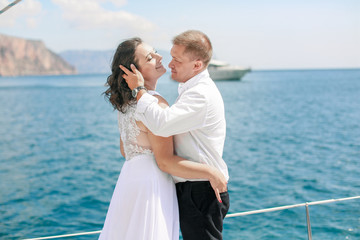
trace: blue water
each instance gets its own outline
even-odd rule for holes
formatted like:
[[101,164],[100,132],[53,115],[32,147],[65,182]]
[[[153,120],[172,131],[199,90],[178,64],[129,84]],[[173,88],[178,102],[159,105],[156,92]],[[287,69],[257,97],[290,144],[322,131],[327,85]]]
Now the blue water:
[[[75,76],[30,77],[0,78],[0,239],[18,239],[97,230],[101,229],[115,184],[124,159],[120,156],[116,114],[101,94],[104,90],[105,75],[81,75]],[[224,153],[224,158],[228,164],[230,172],[229,188],[231,201],[230,213],[336,198],[350,197],[360,195],[360,70],[309,70],[305,71],[254,71],[246,75],[242,81],[216,82],[224,98],[227,121],[227,135]],[[224,239],[307,239],[305,207],[293,209],[226,219],[224,225]],[[342,202],[311,206],[310,213],[313,239],[360,239],[360,199]],[[159,80],[158,89],[172,104],[177,97],[177,84],[166,75]],[[98,239],[96,234],[75,239]]]

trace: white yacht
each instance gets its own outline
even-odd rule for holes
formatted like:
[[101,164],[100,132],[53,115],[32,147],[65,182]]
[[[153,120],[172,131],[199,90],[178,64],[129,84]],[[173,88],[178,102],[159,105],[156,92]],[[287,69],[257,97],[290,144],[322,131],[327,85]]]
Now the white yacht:
[[251,69],[249,68],[244,68],[236,66],[233,66],[229,64],[222,61],[216,60],[211,60],[208,66],[208,69],[210,76],[214,81],[219,80],[241,80],[241,79],[246,73],[251,71]]

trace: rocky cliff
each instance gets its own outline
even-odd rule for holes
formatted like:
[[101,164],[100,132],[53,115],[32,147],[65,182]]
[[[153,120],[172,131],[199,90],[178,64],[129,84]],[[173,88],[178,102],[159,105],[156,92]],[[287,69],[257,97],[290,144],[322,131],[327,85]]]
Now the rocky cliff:
[[72,74],[76,74],[76,69],[59,56],[50,50],[46,48],[45,44],[41,41],[35,40],[29,40],[0,34],[0,76],[8,76],[31,75],[51,75]]

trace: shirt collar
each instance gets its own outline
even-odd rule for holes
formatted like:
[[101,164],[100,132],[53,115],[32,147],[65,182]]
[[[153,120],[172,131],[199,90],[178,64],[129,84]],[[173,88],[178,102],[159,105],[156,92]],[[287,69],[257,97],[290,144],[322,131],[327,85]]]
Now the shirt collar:
[[187,81],[183,83],[179,83],[178,90],[179,95],[180,95],[185,91],[196,85],[196,84],[200,82],[201,79],[209,78],[209,73],[207,69],[205,69],[205,70],[196,75]]

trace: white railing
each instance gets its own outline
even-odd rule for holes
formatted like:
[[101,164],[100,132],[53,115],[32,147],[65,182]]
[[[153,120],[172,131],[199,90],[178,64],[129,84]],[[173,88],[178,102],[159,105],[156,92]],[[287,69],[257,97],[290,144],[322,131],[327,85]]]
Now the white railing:
[[[243,212],[230,214],[227,214],[225,218],[227,218],[243,216],[262,213],[269,212],[277,211],[305,206],[308,235],[308,240],[312,240],[312,236],[310,219],[309,210],[309,206],[316,205],[324,204],[342,201],[352,200],[356,199],[360,199],[360,196],[356,196],[352,197],[335,199],[330,199],[326,200],[309,202],[291,205],[269,208],[257,210]],[[27,240],[36,240],[55,239],[62,238],[79,236],[86,235],[98,234],[101,233],[101,229],[97,231],[85,232],[77,233],[52,236],[24,239]]]
[[7,5],[7,6],[0,10],[0,15],[6,11],[10,8],[17,4],[17,3],[21,1],[22,0],[16,0],[11,3]]

